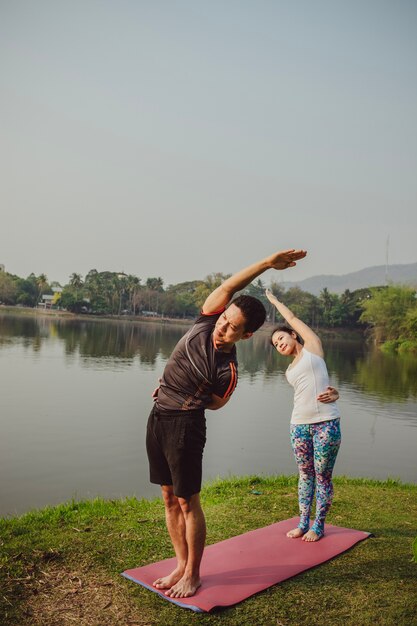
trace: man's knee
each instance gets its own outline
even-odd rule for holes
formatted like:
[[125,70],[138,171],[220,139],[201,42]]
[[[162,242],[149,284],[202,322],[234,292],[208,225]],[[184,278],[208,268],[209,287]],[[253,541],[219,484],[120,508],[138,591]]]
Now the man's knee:
[[178,497],[178,502],[184,515],[187,515],[197,510],[201,510],[200,497],[199,493],[194,494],[188,498]]
[[164,504],[167,509],[179,507],[178,499],[175,495],[173,491],[173,486],[169,485],[170,486],[163,485],[161,487]]

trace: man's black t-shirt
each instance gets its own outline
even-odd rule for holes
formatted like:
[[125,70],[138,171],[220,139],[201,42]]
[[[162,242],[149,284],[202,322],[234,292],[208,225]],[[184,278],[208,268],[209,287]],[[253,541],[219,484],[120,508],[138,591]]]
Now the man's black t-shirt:
[[165,368],[158,393],[156,404],[158,409],[162,411],[195,410],[207,408],[212,399],[210,395],[214,394],[222,398],[228,398],[233,392],[237,383],[237,369],[236,350],[235,346],[229,354],[215,349],[212,334],[216,322],[223,311],[210,315],[200,315],[193,326],[177,344]]

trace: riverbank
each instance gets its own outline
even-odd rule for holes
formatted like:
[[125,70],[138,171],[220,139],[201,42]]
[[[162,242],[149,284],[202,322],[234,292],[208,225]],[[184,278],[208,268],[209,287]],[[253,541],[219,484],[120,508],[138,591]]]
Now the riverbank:
[[[55,309],[32,308],[26,307],[0,305],[0,314],[15,316],[30,316],[38,318],[82,321],[124,323],[142,324],[147,323],[171,325],[178,325],[186,327],[193,325],[194,318],[180,318],[158,317],[123,315],[117,316],[85,314],[75,314],[67,311]],[[333,339],[358,340],[363,339],[364,333],[363,329],[359,328],[323,328],[315,329],[322,336],[328,339]],[[272,329],[278,324],[269,322],[265,322],[263,326],[259,329],[259,332],[271,333]]]
[[112,315],[75,314],[64,310],[10,306],[0,305],[0,314],[4,314],[12,316],[23,316],[50,319],[59,319],[85,321],[110,322],[149,323],[178,324],[188,326],[192,324],[193,320],[180,318],[152,317],[146,316]]
[[[0,522],[1,559],[0,564],[0,620],[2,624],[25,626],[66,624],[112,626],[117,624],[170,626],[196,623],[259,626],[296,626],[325,624],[351,626],[416,624],[417,590],[417,564],[412,561],[412,544],[417,532],[417,486],[393,481],[378,481],[337,477],[335,481],[335,498],[328,522],[371,532],[375,536],[333,560],[261,593],[230,609],[204,616],[178,607],[121,577],[120,571],[173,556],[165,526],[163,505],[159,499],[150,501],[131,498],[117,501],[99,500],[69,503]],[[202,497],[208,528],[207,544],[213,543],[297,514],[296,476],[282,477],[250,477],[218,481],[204,486]]]

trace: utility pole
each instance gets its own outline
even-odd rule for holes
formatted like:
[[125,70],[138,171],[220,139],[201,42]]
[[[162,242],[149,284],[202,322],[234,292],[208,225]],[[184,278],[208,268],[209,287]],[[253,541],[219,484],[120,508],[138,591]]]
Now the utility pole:
[[388,285],[388,272],[389,252],[389,236],[388,234],[386,241],[386,246],[385,273],[385,284]]

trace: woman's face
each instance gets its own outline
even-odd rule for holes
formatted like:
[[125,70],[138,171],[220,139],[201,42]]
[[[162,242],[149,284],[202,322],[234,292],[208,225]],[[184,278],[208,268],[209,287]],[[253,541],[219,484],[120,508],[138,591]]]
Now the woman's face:
[[272,343],[273,345],[279,353],[286,356],[290,356],[294,354],[296,350],[297,341],[295,333],[289,333],[285,331],[278,330],[273,334],[272,339]]

